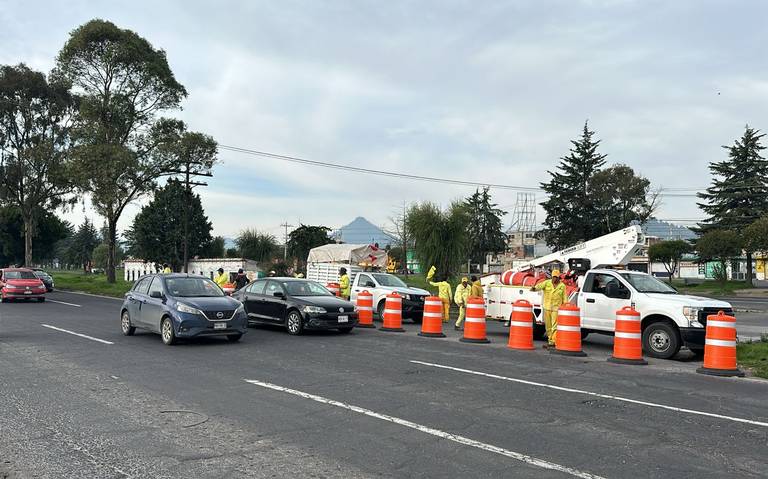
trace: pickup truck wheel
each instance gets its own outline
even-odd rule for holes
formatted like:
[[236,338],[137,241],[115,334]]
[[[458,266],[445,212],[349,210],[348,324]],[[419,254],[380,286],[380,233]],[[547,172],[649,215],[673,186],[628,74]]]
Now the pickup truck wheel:
[[383,318],[385,307],[386,300],[381,300],[377,306],[377,313],[380,320],[383,321]]
[[421,324],[423,320],[423,313],[414,313],[414,316],[411,317],[411,321],[412,320],[414,324]]
[[657,322],[649,325],[644,329],[642,335],[643,349],[647,355],[654,358],[669,359],[675,356],[679,351],[681,342],[678,331],[672,326],[664,322]]

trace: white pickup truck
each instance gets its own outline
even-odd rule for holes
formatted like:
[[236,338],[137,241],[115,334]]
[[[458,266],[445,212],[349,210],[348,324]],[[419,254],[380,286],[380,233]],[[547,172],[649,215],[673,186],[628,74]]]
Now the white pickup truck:
[[409,318],[416,323],[421,323],[422,319],[425,298],[431,294],[430,292],[419,288],[410,287],[396,276],[387,273],[369,272],[361,272],[355,274],[351,281],[351,302],[356,303],[357,295],[365,289],[373,295],[373,305],[379,317],[383,317],[386,296],[392,292],[396,292],[403,297],[402,302],[402,312],[403,318]]
[[733,315],[733,309],[729,303],[708,298],[680,294],[672,287],[649,274],[625,270],[596,269],[587,271],[576,301],[581,311],[582,336],[592,332],[614,334],[616,311],[626,306],[633,306],[641,314],[642,340],[644,352],[651,357],[668,359],[676,355],[681,346],[685,345],[696,354],[703,354],[707,316],[722,311]]

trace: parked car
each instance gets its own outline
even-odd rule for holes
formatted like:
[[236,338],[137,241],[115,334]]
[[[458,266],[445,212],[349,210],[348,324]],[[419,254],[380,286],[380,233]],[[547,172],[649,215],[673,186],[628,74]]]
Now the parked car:
[[244,304],[248,317],[249,324],[263,323],[285,326],[289,334],[297,335],[306,329],[335,329],[343,333],[349,333],[358,322],[358,313],[352,303],[336,297],[320,283],[304,279],[290,278],[264,278],[255,281],[238,291],[232,296]]
[[239,341],[247,331],[247,318],[243,306],[240,302],[225,295],[213,281],[205,277],[186,274],[150,274],[139,279],[126,295],[121,310],[121,328],[124,335],[131,336],[139,328],[160,334],[165,345],[173,345],[178,339],[206,336],[224,336],[232,342]]
[[429,291],[409,286],[396,276],[387,273],[361,272],[355,275],[351,287],[351,301],[356,302],[359,293],[366,290],[373,295],[373,305],[378,315],[382,320],[387,296],[396,291],[402,298],[402,318],[409,318],[415,323],[422,323],[425,298],[431,295]]
[[14,299],[23,299],[28,300],[33,298],[40,302],[45,301],[46,288],[42,281],[37,277],[33,271],[25,268],[8,268],[0,270],[0,301],[5,302]]
[[54,289],[54,281],[52,277],[48,273],[43,270],[39,268],[31,268],[35,275],[42,281],[46,288],[46,292],[52,292]]

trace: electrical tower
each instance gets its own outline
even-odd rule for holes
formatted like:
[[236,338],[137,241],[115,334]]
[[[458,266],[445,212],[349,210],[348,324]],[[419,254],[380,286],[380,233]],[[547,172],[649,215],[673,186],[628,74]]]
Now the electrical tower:
[[534,255],[536,224],[536,199],[534,193],[517,193],[517,199],[512,216],[513,220],[511,225],[507,232],[511,236],[510,245],[512,250],[517,250],[525,257],[533,257]]

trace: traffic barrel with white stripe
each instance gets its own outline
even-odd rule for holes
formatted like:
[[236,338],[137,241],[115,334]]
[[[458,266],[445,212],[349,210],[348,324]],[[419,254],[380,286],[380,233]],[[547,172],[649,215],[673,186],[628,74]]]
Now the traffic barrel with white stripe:
[[358,322],[356,326],[362,328],[375,328],[373,321],[373,295],[365,289],[358,294],[357,299]]
[[421,332],[418,333],[419,336],[428,337],[443,337],[447,336],[442,332],[442,321],[443,311],[442,300],[438,297],[432,296],[425,298]]
[[486,336],[485,304],[483,298],[471,297],[467,299],[466,312],[463,337],[459,341],[474,343],[490,343],[490,341]]
[[512,349],[525,350],[535,350],[533,342],[533,306],[527,301],[522,299],[514,302],[510,319],[510,330],[509,334],[508,347]]
[[565,303],[559,307],[557,317],[557,323],[555,337],[555,349],[550,349],[550,353],[573,356],[587,356],[582,350],[581,342],[580,309],[576,306],[570,303]]
[[621,364],[644,365],[648,364],[642,356],[641,314],[629,305],[616,312],[615,330],[614,337],[614,351],[612,356],[608,358],[608,361]]
[[327,289],[337,297],[340,297],[340,285],[337,283],[328,283],[326,286]]
[[384,313],[383,316],[383,326],[378,330],[388,332],[402,332],[406,331],[402,327],[402,298],[396,291],[386,296]]
[[717,315],[709,315],[707,319],[703,367],[696,369],[698,373],[720,376],[736,376],[743,377],[744,373],[737,368],[736,346],[737,338],[735,317],[727,315],[720,310]]

